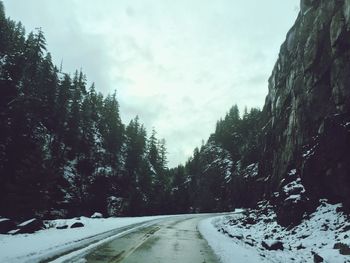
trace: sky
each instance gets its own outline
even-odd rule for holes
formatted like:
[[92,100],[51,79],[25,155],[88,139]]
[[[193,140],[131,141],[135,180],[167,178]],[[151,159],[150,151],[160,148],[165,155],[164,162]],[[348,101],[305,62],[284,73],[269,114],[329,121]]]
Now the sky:
[[167,147],[169,167],[173,167],[186,161],[191,155],[195,147],[201,145],[215,129],[216,121],[223,117],[232,105],[237,104],[242,111],[245,106],[262,108],[268,89],[268,80],[287,32],[293,24],[299,12],[299,0],[146,0],[3,0],[7,15],[13,19],[22,22],[28,32],[40,27],[45,35],[48,48],[56,65],[63,64],[63,71],[72,73],[77,69],[82,69],[86,75],[90,84],[94,82],[97,90],[104,94],[113,93],[116,89],[122,120],[126,124],[137,115],[149,132],[155,127],[158,138],[165,138]]

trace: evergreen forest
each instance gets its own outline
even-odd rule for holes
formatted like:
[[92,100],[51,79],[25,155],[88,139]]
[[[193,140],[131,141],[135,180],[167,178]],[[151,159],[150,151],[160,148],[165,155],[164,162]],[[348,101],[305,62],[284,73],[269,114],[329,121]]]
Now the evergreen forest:
[[47,49],[44,33],[40,28],[27,34],[22,24],[6,17],[4,6],[0,3],[0,183],[0,214],[13,218],[24,218],[35,216],[46,218],[57,218],[70,216],[89,215],[97,211],[107,216],[125,215],[132,216],[177,213],[221,211],[233,208],[235,195],[233,185],[237,183],[233,178],[241,165],[251,164],[252,169],[256,168],[254,164],[258,158],[257,154],[260,109],[246,110],[241,118],[237,105],[233,106],[224,119],[217,122],[216,129],[207,142],[194,150],[193,157],[184,165],[169,169],[167,163],[167,151],[164,139],[159,139],[155,130],[147,131],[137,116],[127,124],[121,122],[117,92],[103,96],[95,85],[87,86],[87,76],[81,71],[77,71],[72,74],[64,72],[53,63],[50,53]]

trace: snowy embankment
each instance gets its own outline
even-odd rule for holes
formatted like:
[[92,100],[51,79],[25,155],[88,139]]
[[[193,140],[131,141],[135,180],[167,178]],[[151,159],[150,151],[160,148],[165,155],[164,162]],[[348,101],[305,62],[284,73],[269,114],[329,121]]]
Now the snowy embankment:
[[341,263],[350,262],[350,220],[346,215],[339,211],[340,205],[331,205],[323,201],[316,211],[307,218],[298,226],[286,228],[282,227],[276,223],[274,211],[266,206],[263,214],[260,210],[248,210],[242,213],[234,213],[230,215],[222,216],[209,219],[202,221],[199,226],[200,231],[223,263],[242,262],[246,263],[269,262],[296,262],[300,263],[307,262],[318,262]]
[[[148,217],[116,218],[97,219],[82,217],[79,220],[75,219],[67,219],[47,221],[45,224],[51,228],[39,231],[33,234],[4,235],[0,235],[0,262],[4,262],[8,263],[15,262],[37,262],[51,258],[80,248],[89,245],[95,245],[99,244],[98,242],[112,236],[119,235],[131,228],[137,227],[137,224],[145,223],[157,219],[163,218],[166,216],[152,216]],[[71,225],[77,222],[84,223],[84,227],[78,228],[56,229],[57,226]]]
[[263,259],[262,259],[257,250],[251,247],[245,246],[239,242],[237,242],[228,236],[224,235],[218,231],[217,224],[219,222],[225,222],[230,218],[238,216],[238,213],[233,215],[226,216],[222,216],[206,219],[201,221],[198,227],[200,232],[204,238],[208,241],[208,243],[218,257],[222,263],[230,263],[234,262],[241,263],[269,262]]

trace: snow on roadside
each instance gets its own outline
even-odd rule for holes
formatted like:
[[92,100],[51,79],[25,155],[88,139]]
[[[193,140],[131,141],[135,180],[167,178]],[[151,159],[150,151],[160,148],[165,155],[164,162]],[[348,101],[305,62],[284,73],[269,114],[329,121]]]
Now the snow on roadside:
[[259,263],[270,262],[260,256],[257,250],[242,244],[234,242],[231,238],[218,232],[218,229],[214,226],[219,222],[228,220],[232,216],[220,216],[218,217],[211,218],[203,220],[199,223],[198,228],[203,237],[208,241],[209,245],[222,263],[242,262],[247,263]]
[[[165,216],[151,216],[147,217],[119,218],[94,219],[92,218],[81,217],[80,220],[74,219],[64,219],[49,221],[47,222],[52,228],[39,231],[33,234],[3,235],[0,234],[0,262],[5,262],[9,263],[14,262],[38,262],[42,258],[64,252],[65,250],[73,248],[78,243],[85,239],[105,232],[139,223],[147,222],[148,221],[162,218]],[[71,229],[71,228],[59,230],[53,227],[66,225],[71,226],[75,222],[80,222],[84,224],[84,227]]]
[[[325,200],[321,200],[321,204],[314,213],[307,218],[299,225],[293,228],[284,228],[277,224],[274,213],[270,207],[263,210],[252,210],[239,214],[239,213],[213,218],[202,222],[199,229],[215,252],[219,256],[223,263],[234,262],[283,262],[287,263],[296,262],[300,263],[305,262],[322,262],[316,260],[322,258],[323,262],[334,263],[341,263],[350,262],[350,220],[346,215],[339,211],[340,204],[334,205],[328,204]],[[272,244],[278,244],[278,246],[270,250]]]

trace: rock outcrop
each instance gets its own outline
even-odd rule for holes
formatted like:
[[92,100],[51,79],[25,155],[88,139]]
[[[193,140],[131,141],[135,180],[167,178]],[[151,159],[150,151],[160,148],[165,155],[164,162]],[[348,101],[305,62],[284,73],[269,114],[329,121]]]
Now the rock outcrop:
[[16,228],[16,226],[15,222],[10,219],[6,218],[0,218],[0,234],[5,234],[12,230]]
[[17,226],[19,230],[14,232],[16,234],[20,234],[33,233],[40,230],[45,229],[45,226],[42,220],[34,218],[33,218],[22,223]]
[[80,222],[76,222],[74,223],[69,227],[72,228],[77,228],[84,227],[84,224]]
[[317,200],[322,197],[347,203],[350,192],[350,0],[301,0],[301,9],[295,24],[287,34],[286,41],[282,44],[279,56],[269,80],[269,92],[266,98],[263,113],[265,124],[263,131],[263,151],[259,166],[259,178],[269,178],[265,192],[265,196],[271,196],[277,191],[284,187],[284,179],[288,178],[288,173],[294,169],[312,200]]

